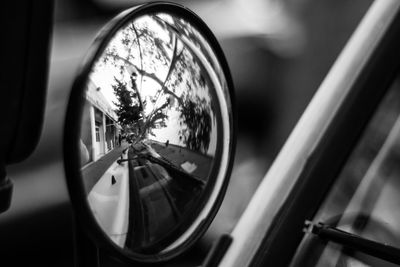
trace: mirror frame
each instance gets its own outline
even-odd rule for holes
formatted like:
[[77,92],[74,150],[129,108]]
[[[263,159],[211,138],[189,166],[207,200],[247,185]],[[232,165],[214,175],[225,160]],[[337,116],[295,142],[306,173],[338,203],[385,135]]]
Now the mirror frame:
[[[154,263],[172,260],[186,251],[205,233],[216,214],[223,200],[228,184],[233,164],[236,142],[236,133],[237,123],[235,105],[234,88],[227,61],[217,40],[209,28],[198,16],[188,9],[176,3],[162,2],[153,2],[131,8],[122,12],[114,18],[101,29],[86,55],[74,81],[68,104],[64,129],[63,151],[64,155],[64,164],[68,189],[77,223],[80,228],[87,234],[98,248],[103,248],[112,255],[128,262]],[[227,151],[227,163],[220,188],[216,193],[215,200],[206,214],[205,218],[197,222],[197,227],[189,233],[188,237],[171,249],[155,254],[142,254],[130,251],[115,244],[105,233],[97,222],[90,210],[82,180],[80,161],[79,144],[82,112],[83,112],[84,95],[87,78],[91,72],[93,66],[118,30],[124,26],[130,21],[150,13],[166,13],[180,17],[191,24],[202,35],[209,45],[219,63],[226,80],[227,88],[223,92],[228,108],[228,115],[230,122],[228,121],[230,142]],[[200,208],[195,218],[199,218],[203,209],[210,201],[209,195]],[[213,178],[215,183],[221,172],[218,168],[217,176]],[[181,234],[170,246],[182,237]],[[221,156],[218,160],[225,156],[222,150]],[[211,188],[210,193],[214,193],[215,189]],[[212,164],[218,165],[218,161]],[[191,227],[190,224],[185,231]]]

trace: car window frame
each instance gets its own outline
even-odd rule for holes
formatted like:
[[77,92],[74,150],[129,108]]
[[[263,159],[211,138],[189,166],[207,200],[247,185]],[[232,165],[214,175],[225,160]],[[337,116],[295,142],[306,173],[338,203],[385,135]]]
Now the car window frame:
[[[303,229],[305,220],[313,217],[353,149],[373,113],[399,69],[400,63],[400,51],[396,51],[400,44],[400,2],[391,0],[377,0],[373,4],[319,89],[264,179],[231,235],[233,240],[219,266],[284,266],[289,264],[304,235]],[[325,115],[326,121],[313,122],[317,116],[322,120]]]

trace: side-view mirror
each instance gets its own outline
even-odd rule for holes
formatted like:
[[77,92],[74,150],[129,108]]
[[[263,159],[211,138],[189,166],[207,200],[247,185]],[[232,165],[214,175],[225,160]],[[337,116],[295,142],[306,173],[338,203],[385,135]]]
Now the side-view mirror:
[[233,86],[226,60],[216,39],[206,25],[195,14],[179,5],[170,3],[153,3],[136,7],[121,13],[102,29],[86,57],[74,83],[69,102],[65,127],[64,148],[65,167],[70,196],[79,225],[96,245],[127,261],[148,263],[165,261],[176,257],[193,245],[207,229],[221,204],[227,185],[232,166],[235,142],[235,115],[233,107]]

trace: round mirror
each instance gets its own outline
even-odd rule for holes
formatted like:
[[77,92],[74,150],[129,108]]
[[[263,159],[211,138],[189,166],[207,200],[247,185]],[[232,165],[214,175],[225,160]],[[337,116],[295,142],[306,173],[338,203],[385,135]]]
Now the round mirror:
[[226,188],[231,166],[234,142],[233,134],[232,85],[225,59],[215,39],[203,22],[191,12],[175,4],[158,3],[138,7],[124,12],[103,29],[92,47],[74,84],[68,108],[65,136],[65,162],[71,198],[74,204],[78,219],[96,242],[133,260],[146,261],[157,261],[169,259],[186,249],[203,234],[217,211]]

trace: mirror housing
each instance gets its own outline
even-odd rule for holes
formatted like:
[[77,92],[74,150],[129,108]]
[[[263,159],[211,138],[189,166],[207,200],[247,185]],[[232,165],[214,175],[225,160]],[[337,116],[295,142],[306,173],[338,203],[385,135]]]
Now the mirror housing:
[[[206,231],[223,200],[232,167],[235,145],[236,117],[234,106],[233,85],[226,59],[216,39],[201,19],[184,7],[171,3],[151,3],[132,8],[121,13],[102,29],[92,45],[74,82],[68,106],[64,134],[64,161],[68,187],[78,223],[99,248],[104,248],[112,255],[130,262],[154,263],[174,259],[193,245]],[[119,65],[120,75],[119,80],[114,76],[114,84],[97,79],[98,86],[91,84],[102,63],[106,62],[104,55],[105,51],[122,51],[122,46],[129,43],[128,57],[135,58],[132,46],[137,46],[136,57],[140,59],[140,65],[133,68],[128,64]],[[171,69],[176,69],[172,59],[157,63],[161,56],[150,49],[146,52],[140,46],[141,40],[135,27],[131,28],[131,33],[136,39],[118,39],[122,43],[115,44],[120,34],[129,34],[128,25],[138,24],[149,37],[148,45],[155,44],[167,55],[175,55],[179,49],[183,59],[178,73],[171,74]],[[130,108],[138,107],[140,114],[128,124],[117,108],[122,101],[117,92],[123,86],[130,97]],[[87,147],[96,142],[115,152],[118,157],[111,158],[104,169],[94,163],[100,159],[99,153],[90,153]],[[150,86],[143,86],[143,77],[159,81],[160,65],[168,65],[170,70],[156,93],[152,95]],[[111,210],[120,209],[120,213],[103,212],[107,208],[101,199],[122,199],[126,203],[123,208],[112,206]],[[183,152],[184,161],[179,161],[167,154],[167,149]],[[196,169],[205,158],[209,160],[208,169],[195,175]],[[157,126],[149,127],[154,110],[161,111]],[[93,182],[87,182],[90,175],[86,175],[88,167],[99,172]],[[111,108],[108,112],[96,99],[102,99],[109,94],[108,103]],[[110,229],[111,225],[115,225],[117,219],[124,228],[115,235]],[[87,127],[89,131],[89,143],[85,143],[81,136]],[[178,210],[175,223],[165,219]],[[199,143],[200,133],[206,134],[205,140]],[[114,95],[100,91],[114,89]],[[164,104],[157,106],[158,99],[165,100]],[[156,39],[152,34],[152,26],[158,35]],[[153,72],[143,70],[148,64]],[[146,114],[147,106],[152,107],[152,111]],[[83,118],[87,114],[90,118],[87,123]],[[188,160],[190,152],[197,154]],[[112,58],[120,58],[117,52]],[[89,107],[91,111],[85,111],[85,105]],[[137,183],[134,191],[131,183]],[[173,207],[170,215],[167,207]],[[149,217],[150,210],[156,213]],[[165,199],[157,202],[153,198]],[[132,87],[128,91],[126,85]],[[173,136],[172,132],[181,136]],[[107,131],[112,136],[106,136]],[[112,190],[116,195],[110,195]]]

